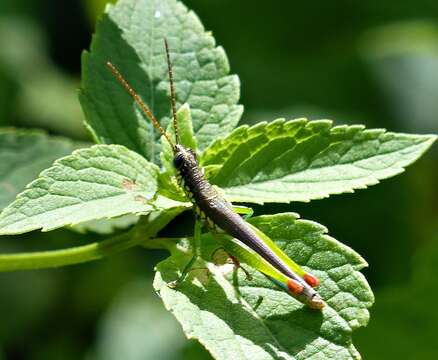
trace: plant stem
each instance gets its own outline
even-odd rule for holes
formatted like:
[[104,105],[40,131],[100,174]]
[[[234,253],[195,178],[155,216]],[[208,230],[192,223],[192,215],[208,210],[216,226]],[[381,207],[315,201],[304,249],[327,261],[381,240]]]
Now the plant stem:
[[183,207],[177,207],[166,210],[154,212],[144,216],[137,226],[130,231],[117,235],[100,242],[96,242],[86,245],[59,250],[8,254],[0,255],[0,272],[36,269],[50,268],[81,263],[98,259],[130,248],[139,245],[152,249],[163,248],[168,248],[172,244],[168,244],[164,241],[152,242],[152,244],[147,243],[177,215],[186,209]]
[[127,232],[100,242],[97,242],[86,245],[61,250],[34,252],[0,255],[0,272],[4,272],[20,270],[39,269],[57,267],[85,262],[98,259],[122,251],[139,244],[141,241],[137,238],[132,236],[132,232]]

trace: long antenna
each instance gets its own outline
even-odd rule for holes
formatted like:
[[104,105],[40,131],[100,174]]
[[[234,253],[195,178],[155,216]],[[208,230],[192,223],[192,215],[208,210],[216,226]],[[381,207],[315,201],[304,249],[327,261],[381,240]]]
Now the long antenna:
[[171,103],[173,119],[173,124],[175,135],[176,143],[179,144],[180,142],[179,132],[178,127],[176,115],[176,99],[174,86],[173,73],[172,66],[170,58],[170,53],[168,43],[166,38],[164,38],[165,49],[168,68],[168,72],[170,85],[171,99]]
[[154,127],[158,129],[163,136],[167,139],[173,150],[175,150],[175,146],[172,142],[169,136],[166,132],[160,125],[158,121],[147,106],[141,99],[137,93],[133,89],[117,69],[110,61],[106,63],[107,66],[116,78],[122,85],[140,107],[145,114],[151,121]]

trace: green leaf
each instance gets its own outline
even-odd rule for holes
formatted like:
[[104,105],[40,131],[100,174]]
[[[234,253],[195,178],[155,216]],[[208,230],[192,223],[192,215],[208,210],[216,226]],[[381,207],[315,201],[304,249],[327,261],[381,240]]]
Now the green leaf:
[[28,130],[21,130],[4,128],[0,130],[0,211],[14,200],[17,194],[23,190],[27,184],[36,178],[40,172],[50,166],[56,159],[70,154],[73,150],[87,145],[84,143],[75,143],[65,138],[49,136],[42,131]]
[[[203,261],[197,263],[187,279],[175,291],[166,284],[175,279],[190,259],[190,252],[181,251],[182,243],[173,249],[172,256],[158,265],[154,285],[165,305],[177,318],[188,338],[198,339],[216,358],[237,359],[356,359],[361,358],[352,343],[351,335],[354,330],[367,324],[369,317],[368,309],[374,301],[373,295],[364,277],[359,271],[367,265],[359,255],[326,234],[326,228],[314,222],[298,219],[296,214],[287,213],[251,219],[251,223],[267,234],[296,262],[319,277],[321,281],[318,291],[328,304],[322,311],[311,310],[284,292],[275,287],[264,276],[250,269],[253,280],[247,280],[242,271],[234,272],[230,264],[220,265],[211,263],[211,257],[218,246],[208,234],[203,237]],[[202,269],[208,267],[209,275]]]
[[[187,148],[189,148],[196,152],[197,150],[197,141],[194,135],[193,126],[190,108],[188,104],[184,104],[177,112],[177,120],[179,132],[180,142],[183,145]],[[175,174],[175,169],[173,162],[174,154],[172,148],[165,137],[163,135],[161,138],[162,153],[160,154],[161,162],[166,172],[171,174]],[[171,140],[176,144],[175,138],[175,134],[172,122],[170,122],[168,126],[166,131],[170,136]]]
[[227,58],[221,47],[216,47],[214,38],[206,32],[196,15],[176,0],[121,0],[114,6],[108,6],[106,13],[99,22],[91,46],[91,51],[82,55],[82,88],[80,94],[81,103],[87,119],[87,124],[98,142],[122,144],[150,159],[157,160],[161,147],[157,142],[158,134],[140,112],[126,92],[108,70],[105,65],[110,60],[120,71],[147,104],[165,128],[170,117],[169,87],[163,40],[164,36],[168,39],[174,70],[177,104],[190,103],[192,113],[194,128],[200,149],[204,149],[215,137],[227,135],[239,121],[243,107],[236,105],[240,95],[239,77],[229,74],[229,66]]
[[243,126],[238,128],[228,138],[218,140],[207,149],[202,159],[202,165],[224,164],[220,170],[211,178],[211,182],[223,188],[228,200],[254,203],[304,201],[323,198],[333,194],[345,193],[376,184],[381,180],[401,173],[404,168],[420,157],[437,138],[433,135],[415,135],[387,132],[382,129],[374,129],[366,130],[360,125],[332,127],[332,122],[327,120],[309,121],[302,119],[287,121],[280,119],[270,123],[260,123],[252,127]]
[[25,191],[18,195],[16,200],[0,213],[0,234],[18,234],[37,229],[45,231],[68,225],[72,225],[91,220],[114,217],[130,213],[141,214],[150,212],[153,208],[149,202],[154,196],[157,190],[157,184],[158,168],[139,155],[122,146],[114,145],[97,145],[90,148],[75,151],[72,155],[57,160],[52,167],[42,172],[39,178],[28,185]]
[[93,220],[85,222],[75,225],[71,227],[72,230],[81,233],[87,233],[91,232],[103,235],[108,235],[120,230],[126,229],[138,222],[139,216],[132,214],[129,214],[118,217],[109,219],[103,219]]
[[[172,148],[166,139],[162,135],[161,139],[162,151],[160,154],[161,163],[165,171],[160,174],[159,178],[160,182],[160,193],[170,198],[181,201],[187,201],[186,195],[178,184],[176,178],[177,173],[173,164],[174,154]],[[186,147],[191,149],[196,152],[197,150],[197,141],[194,135],[192,123],[192,119],[189,104],[185,104],[177,111],[177,119],[180,139],[180,143]],[[175,135],[172,123],[170,122],[166,131],[170,136],[172,140],[176,144]]]

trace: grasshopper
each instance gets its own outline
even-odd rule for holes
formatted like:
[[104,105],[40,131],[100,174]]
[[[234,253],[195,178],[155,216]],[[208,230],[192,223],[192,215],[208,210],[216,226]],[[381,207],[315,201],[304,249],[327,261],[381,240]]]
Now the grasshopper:
[[239,262],[243,262],[259,271],[276,285],[303,303],[314,309],[322,309],[326,304],[314,288],[319,285],[319,279],[304,270],[284,253],[268,236],[247,222],[239,214],[251,215],[252,210],[248,208],[236,207],[229,202],[209,183],[198,163],[196,154],[193,150],[182,145],[180,141],[176,112],[176,102],[172,67],[169,48],[166,38],[164,41],[170,87],[170,96],[175,142],[171,139],[170,135],[164,130],[150,110],[113,64],[108,61],[107,66],[116,78],[131,96],[135,102],[169,143],[173,152],[173,164],[177,172],[178,182],[191,202],[196,216],[193,249],[193,257],[185,267],[177,280],[168,285],[175,288],[183,281],[199,256],[200,242],[202,225],[206,224],[213,232],[221,231],[231,236],[232,240],[221,240],[225,250],[235,259]]

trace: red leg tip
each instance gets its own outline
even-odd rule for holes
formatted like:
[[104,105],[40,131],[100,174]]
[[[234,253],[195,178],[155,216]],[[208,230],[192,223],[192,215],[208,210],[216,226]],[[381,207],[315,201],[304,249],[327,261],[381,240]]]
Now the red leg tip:
[[307,284],[308,284],[312,287],[315,287],[319,285],[320,284],[320,280],[318,278],[313,275],[309,273],[306,273],[303,277],[303,278]]
[[301,284],[297,281],[292,279],[289,279],[287,284],[289,291],[297,295],[301,294],[303,290],[303,285]]

